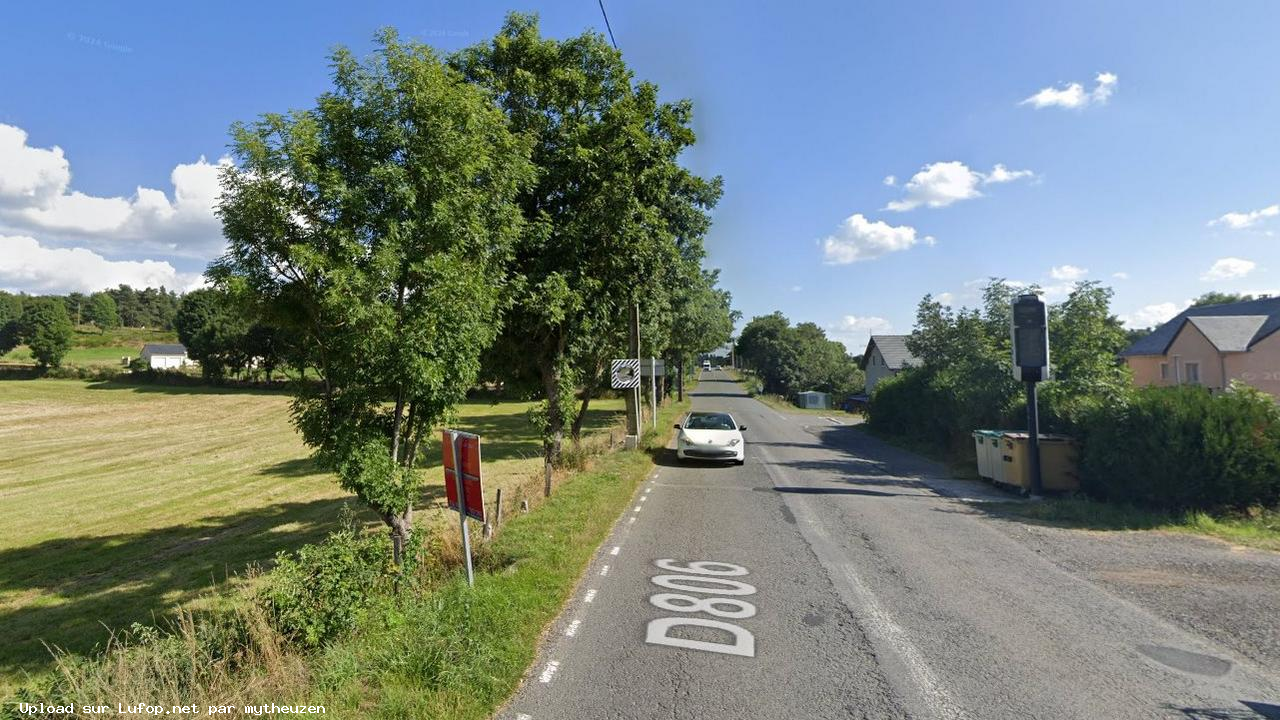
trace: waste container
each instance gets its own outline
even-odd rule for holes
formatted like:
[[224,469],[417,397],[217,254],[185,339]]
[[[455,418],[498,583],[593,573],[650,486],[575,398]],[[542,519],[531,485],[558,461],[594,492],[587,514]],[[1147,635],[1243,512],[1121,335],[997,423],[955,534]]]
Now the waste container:
[[[1079,489],[1078,462],[1078,446],[1071,438],[1062,435],[1040,434],[1039,440],[1042,486],[1045,491],[1074,491]],[[1005,432],[1000,442],[1001,454],[1000,469],[996,470],[996,482],[1029,490],[1030,435],[1025,432]]]
[[990,480],[994,479],[1001,457],[1001,438],[1004,431],[994,430],[976,430],[972,432],[975,443],[975,451],[979,476]]

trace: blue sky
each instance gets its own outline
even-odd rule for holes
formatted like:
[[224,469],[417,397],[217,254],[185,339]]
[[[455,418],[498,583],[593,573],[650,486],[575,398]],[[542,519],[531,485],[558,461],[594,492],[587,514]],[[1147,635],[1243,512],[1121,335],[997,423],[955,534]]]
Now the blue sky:
[[[747,318],[780,309],[795,321],[812,320],[855,347],[871,332],[908,332],[920,296],[945,293],[956,305],[974,302],[975,281],[992,275],[1045,285],[1057,299],[1072,279],[1098,279],[1115,288],[1114,310],[1136,325],[1160,321],[1206,290],[1273,292],[1280,288],[1280,257],[1273,234],[1280,226],[1280,95],[1277,91],[1279,5],[1261,0],[1230,3],[1108,2],[1019,3],[833,2],[828,3],[605,2],[618,44],[639,78],[655,81],[667,98],[691,97],[701,142],[685,159],[696,172],[725,176],[725,191],[708,244],[711,260]],[[120,282],[190,286],[221,243],[208,210],[230,123],[266,112],[307,106],[329,84],[325,55],[337,43],[365,51],[381,25],[449,51],[490,37],[510,9],[540,12],[545,33],[558,37],[604,26],[595,0],[567,2],[379,3],[27,3],[8,8],[0,42],[0,288],[40,292],[87,290]]]

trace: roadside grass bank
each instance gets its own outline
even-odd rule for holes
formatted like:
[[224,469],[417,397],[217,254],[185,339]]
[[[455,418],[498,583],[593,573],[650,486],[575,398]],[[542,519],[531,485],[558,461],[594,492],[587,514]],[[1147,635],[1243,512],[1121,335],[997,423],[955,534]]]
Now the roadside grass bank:
[[[362,569],[361,579],[372,573],[378,580],[359,587],[360,604],[349,609],[352,625],[316,649],[285,632],[257,589],[272,587],[274,573],[267,573],[236,589],[240,601],[203,611],[181,613],[161,629],[137,626],[116,636],[109,650],[90,658],[60,653],[56,670],[30,683],[0,710],[0,717],[13,718],[16,701],[98,703],[144,701],[159,705],[323,704],[331,717],[420,718],[486,718],[516,689],[546,624],[558,613],[594,552],[655,462],[647,452],[611,452],[599,444],[581,462],[585,470],[563,475],[549,501],[532,498],[530,513],[511,512],[493,540],[483,541],[473,523],[477,567],[476,588],[468,588],[462,578],[455,524],[432,530],[414,568],[392,586],[390,568]],[[690,406],[688,401],[663,408],[657,428],[645,435],[645,449],[665,445],[671,421]],[[346,548],[387,544],[382,530],[360,534],[356,540],[324,541],[346,554]],[[332,581],[331,566],[312,566],[318,582]],[[324,604],[333,602],[326,589],[317,596]],[[226,717],[247,716],[237,710]]]
[[[0,493],[5,511],[0,540],[0,698],[28,677],[48,673],[55,664],[47,645],[82,655],[104,647],[113,631],[166,618],[174,606],[203,610],[239,600],[234,588],[258,582],[246,567],[271,564],[274,555],[323,539],[334,527],[343,504],[359,505],[330,474],[315,466],[289,418],[289,395],[278,391],[42,379],[0,382]],[[527,414],[533,403],[478,396],[458,407],[460,428],[484,436],[486,502],[491,508],[500,487],[507,517],[525,500],[541,498],[541,444]],[[429,530],[449,528],[452,515],[446,512],[438,440],[421,452],[425,486],[415,506],[417,527]],[[621,399],[595,399],[584,430],[587,453],[604,447],[622,409]],[[381,533],[381,523],[367,512],[357,518]]]
[[[1212,513],[1203,511],[1173,512],[1093,499],[1080,493],[1068,496],[1048,497],[1036,502],[1012,501],[1005,503],[983,503],[975,507],[992,514],[1057,527],[1099,531],[1121,531],[1154,530],[1202,535],[1256,548],[1280,551],[1280,508],[1253,507],[1243,511]],[[862,424],[855,428],[894,446],[944,464],[952,476],[960,479],[981,480],[973,457],[963,457],[922,440],[883,433]]]
[[1093,500],[1085,497],[1074,497],[1048,498],[1038,502],[985,503],[980,508],[987,512],[1051,526],[1098,531],[1119,531],[1152,530],[1187,533],[1217,538],[1235,544],[1280,552],[1280,509],[1252,508],[1239,513],[1215,514],[1199,511],[1176,513],[1145,509],[1128,505]]

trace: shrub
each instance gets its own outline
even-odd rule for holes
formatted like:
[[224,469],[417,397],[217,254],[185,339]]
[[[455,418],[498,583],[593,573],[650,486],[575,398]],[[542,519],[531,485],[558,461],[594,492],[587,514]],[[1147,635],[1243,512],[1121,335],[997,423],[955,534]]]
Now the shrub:
[[1280,500],[1280,413],[1273,399],[1248,387],[1236,385],[1228,392],[1215,395],[1200,387],[1145,387],[1117,397],[1093,409],[1081,426],[1087,429],[1081,461],[1082,486],[1087,492],[1103,499],[1178,510],[1243,508],[1257,504],[1269,506]]
[[304,546],[294,554],[278,554],[276,567],[268,576],[259,598],[266,609],[273,627],[291,642],[314,648],[353,628],[377,595],[377,590],[387,584],[393,575],[386,563],[390,555],[387,534],[365,534],[350,524],[342,530],[331,534],[322,542]]

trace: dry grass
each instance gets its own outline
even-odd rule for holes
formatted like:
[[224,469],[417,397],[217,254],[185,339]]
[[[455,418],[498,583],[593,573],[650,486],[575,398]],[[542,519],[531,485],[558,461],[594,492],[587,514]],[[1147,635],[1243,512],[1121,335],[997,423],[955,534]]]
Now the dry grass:
[[[46,643],[79,653],[106,645],[113,629],[167,615],[174,605],[205,606],[226,595],[205,592],[234,583],[248,565],[269,562],[276,552],[319,539],[331,528],[341,505],[349,499],[329,474],[317,470],[289,421],[287,396],[281,393],[124,385],[63,380],[0,381],[0,497],[6,517],[0,527],[0,605],[0,696],[27,672],[45,672],[52,662]],[[476,401],[460,408],[461,428],[485,436],[486,502],[502,487],[506,514],[516,511],[521,499],[541,499],[540,445],[527,422],[528,403]],[[424,470],[426,489],[419,504],[421,526],[444,526],[442,474],[437,464]],[[590,423],[596,429],[613,425],[620,401],[596,401]],[[438,446],[425,449],[424,456],[438,459]]]

